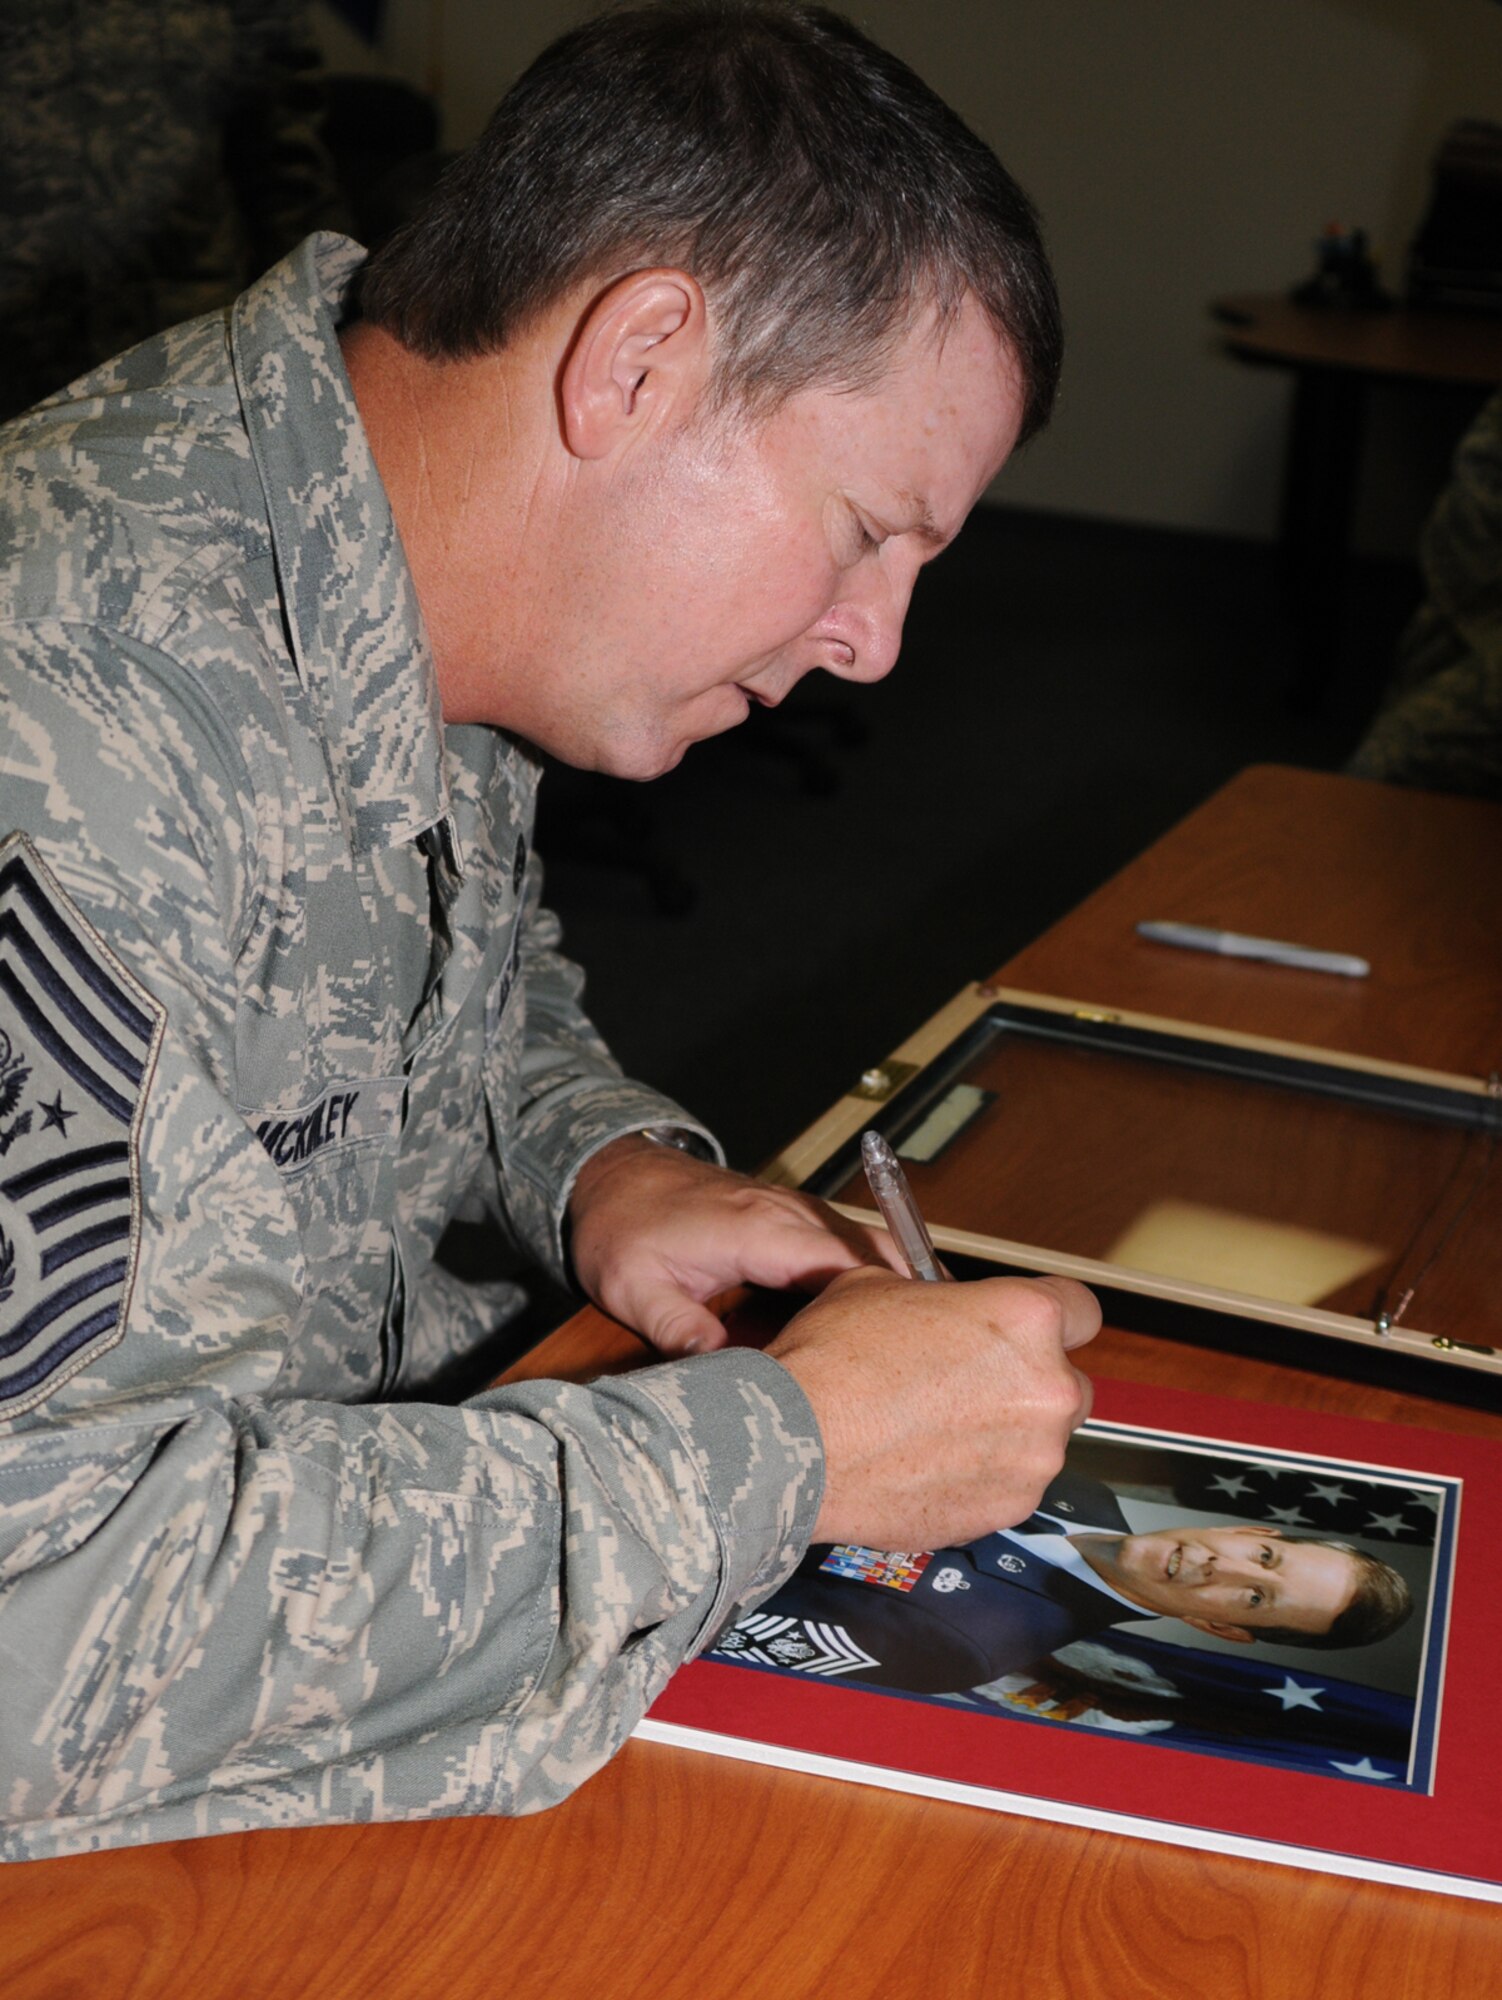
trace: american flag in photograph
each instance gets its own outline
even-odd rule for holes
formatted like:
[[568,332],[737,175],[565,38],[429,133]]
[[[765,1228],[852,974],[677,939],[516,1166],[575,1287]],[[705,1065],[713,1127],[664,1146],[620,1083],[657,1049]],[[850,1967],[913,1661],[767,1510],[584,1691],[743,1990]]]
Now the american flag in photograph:
[[1434,1541],[1440,1498],[1439,1490],[1368,1479],[1333,1469],[1206,1456],[1187,1461],[1175,1481],[1174,1498],[1193,1508],[1252,1520],[1281,1528],[1286,1534],[1325,1539],[1357,1538],[1369,1544],[1431,1545]]

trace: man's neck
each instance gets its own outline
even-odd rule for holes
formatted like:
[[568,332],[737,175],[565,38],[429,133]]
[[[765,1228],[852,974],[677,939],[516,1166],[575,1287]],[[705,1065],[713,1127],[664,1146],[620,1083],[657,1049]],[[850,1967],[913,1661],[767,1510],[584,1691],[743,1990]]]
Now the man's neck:
[[537,600],[538,582],[528,574],[529,550],[538,544],[527,531],[541,502],[539,468],[544,451],[537,417],[513,379],[527,358],[504,353],[454,361],[428,362],[381,327],[359,322],[340,333],[341,349],[365,432],[406,556],[433,653],[445,720],[504,722],[504,682],[527,656],[527,608]]
[[1095,1574],[1116,1593],[1147,1611],[1153,1610],[1119,1573],[1115,1558],[1117,1549],[1125,1536],[1097,1531],[1083,1531],[1069,1535],[1070,1544],[1084,1559]]

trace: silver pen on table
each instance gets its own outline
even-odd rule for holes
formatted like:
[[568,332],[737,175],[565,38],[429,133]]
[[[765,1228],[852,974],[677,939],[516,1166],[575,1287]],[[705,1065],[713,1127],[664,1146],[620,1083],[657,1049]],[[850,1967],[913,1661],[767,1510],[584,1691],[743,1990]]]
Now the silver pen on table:
[[1357,956],[1179,922],[1149,921],[1136,924],[1138,934],[1154,942],[1229,956],[1253,959],[1294,968],[1324,972],[1352,978],[1364,978],[1370,974],[1369,961]]
[[864,1169],[870,1190],[888,1230],[896,1242],[914,1278],[927,1281],[945,1281],[946,1275],[938,1264],[933,1244],[903,1169],[887,1141],[875,1129],[868,1129],[862,1136],[861,1146]]

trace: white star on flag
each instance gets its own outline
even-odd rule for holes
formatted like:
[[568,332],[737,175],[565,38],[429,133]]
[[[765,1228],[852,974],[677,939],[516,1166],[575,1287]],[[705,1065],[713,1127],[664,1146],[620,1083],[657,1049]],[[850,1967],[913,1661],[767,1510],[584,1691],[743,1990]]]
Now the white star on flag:
[[1395,1774],[1381,1771],[1374,1767],[1368,1757],[1363,1757],[1358,1764],[1343,1764],[1335,1760],[1330,1760],[1333,1768],[1346,1776],[1381,1781],[1391,1781]]
[[1211,1490],[1218,1490],[1234,1498],[1252,1490],[1250,1483],[1239,1475],[1228,1476],[1222,1475],[1216,1477],[1209,1482]]
[[1345,1489],[1337,1484],[1314,1482],[1307,1497],[1311,1500],[1323,1500],[1335,1506],[1349,1497]]
[[1285,1713],[1295,1708],[1305,1708],[1318,1711],[1321,1707],[1317,1697],[1326,1691],[1323,1687],[1303,1686],[1294,1681],[1290,1676],[1285,1675],[1282,1688],[1268,1687],[1262,1691],[1272,1698],[1280,1701]]
[[1312,1525],[1311,1518],[1304,1515],[1296,1505],[1288,1508],[1274,1508],[1270,1507],[1265,1510],[1272,1519],[1289,1526]]
[[1370,1519],[1365,1532],[1379,1531],[1395,1536],[1405,1531],[1408,1525],[1399,1514],[1385,1516],[1373,1515]]

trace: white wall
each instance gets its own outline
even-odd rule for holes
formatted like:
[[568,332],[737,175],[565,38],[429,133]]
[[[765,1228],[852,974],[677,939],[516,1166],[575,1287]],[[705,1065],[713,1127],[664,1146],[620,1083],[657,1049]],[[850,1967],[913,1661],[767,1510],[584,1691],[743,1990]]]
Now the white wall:
[[[1002,477],[996,497],[1019,505],[1218,533],[1267,536],[1273,528],[1288,386],[1282,375],[1233,364],[1218,348],[1205,306],[1219,292],[1282,289],[1311,267],[1313,239],[1329,219],[1367,227],[1395,284],[1427,193],[1429,162],[1444,128],[1459,115],[1502,118],[1502,8],[1492,0],[854,0],[848,11],[913,65],[987,138],[1043,209],[1070,332],[1065,391],[1052,430]],[[451,145],[471,138],[508,80],[555,33],[590,9],[571,0],[388,0],[388,27],[378,61],[436,90]],[[1394,552],[1409,547],[1442,470],[1456,420],[1454,406],[1396,390],[1375,399],[1357,543]],[[326,14],[326,52],[335,68],[372,61]]]

